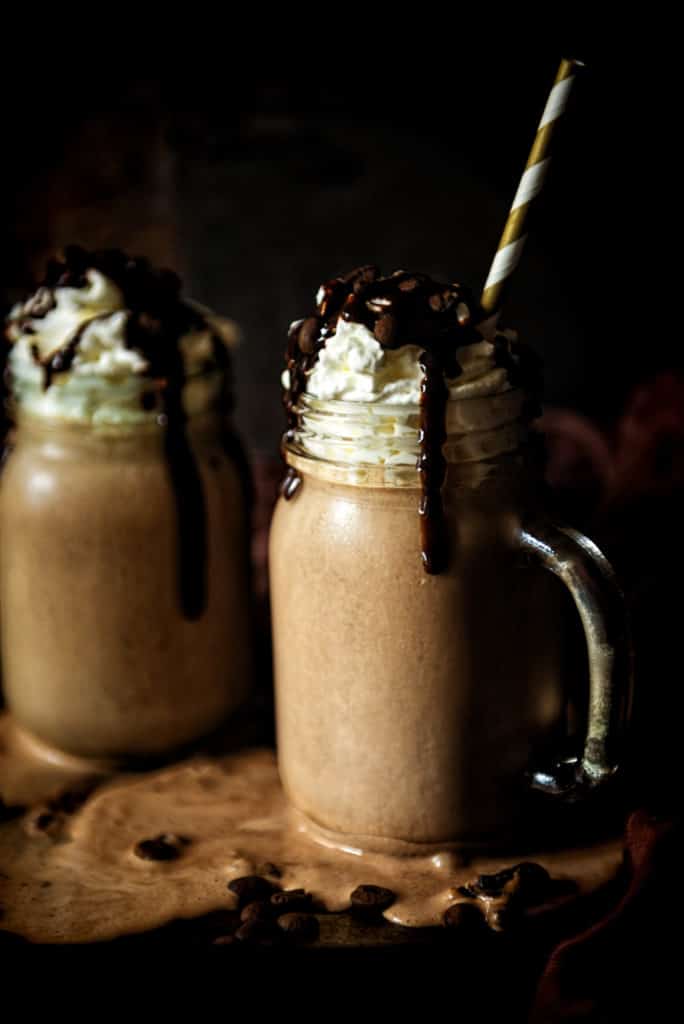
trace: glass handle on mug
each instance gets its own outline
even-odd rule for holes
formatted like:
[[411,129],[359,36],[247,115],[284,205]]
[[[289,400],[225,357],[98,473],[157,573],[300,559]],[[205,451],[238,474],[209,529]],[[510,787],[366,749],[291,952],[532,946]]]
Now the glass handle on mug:
[[618,747],[628,719],[632,690],[632,650],[626,603],[610,563],[591,540],[573,529],[549,524],[536,524],[520,530],[519,541],[522,551],[559,578],[570,592],[580,616],[587,644],[589,675],[589,702],[586,734],[581,756],[561,761],[549,769],[531,771],[531,783],[534,788],[548,793],[569,795],[587,787],[595,787],[613,776],[618,766]]

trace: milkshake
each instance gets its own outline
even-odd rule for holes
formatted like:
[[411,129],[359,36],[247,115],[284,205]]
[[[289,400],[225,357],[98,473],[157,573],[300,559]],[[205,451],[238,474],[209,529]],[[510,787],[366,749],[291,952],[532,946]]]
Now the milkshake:
[[228,328],[204,310],[182,299],[177,277],[117,252],[87,253],[73,246],[49,267],[44,283],[28,301],[12,310],[7,329],[15,436],[0,488],[0,598],[5,698],[17,723],[38,740],[72,754],[101,758],[135,758],[165,754],[215,728],[245,698],[250,668],[246,479],[241,450],[230,425]]
[[534,750],[561,730],[563,711],[560,640],[566,594],[547,569],[565,581],[581,613],[587,634],[593,702],[583,768],[598,779],[610,771],[605,745],[607,724],[596,709],[611,707],[614,665],[600,660],[614,638],[602,615],[601,572],[583,545],[544,522],[541,490],[528,442],[528,426],[539,377],[538,363],[511,333],[500,332],[465,288],[402,271],[385,278],[373,267],[365,267],[321,286],[314,315],[291,326],[284,384],[288,424],[283,446],[288,469],[273,521],[270,552],[279,768],[286,793],[305,827],[325,842],[362,849],[410,850],[425,844],[448,842],[494,844],[514,839],[524,810],[524,774]]

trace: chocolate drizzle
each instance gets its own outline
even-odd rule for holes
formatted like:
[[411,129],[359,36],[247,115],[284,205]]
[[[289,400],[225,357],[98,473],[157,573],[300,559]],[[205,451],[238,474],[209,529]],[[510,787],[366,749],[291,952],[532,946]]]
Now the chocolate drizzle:
[[104,313],[95,316],[81,323],[68,342],[55,352],[42,359],[37,344],[32,345],[31,350],[34,360],[43,369],[43,389],[47,390],[52,383],[55,375],[69,371],[73,364],[80,342],[85,331],[91,324],[99,320],[104,319],[112,314]]
[[[185,381],[185,368],[180,344],[182,337],[190,332],[207,330],[208,325],[203,315],[180,298],[180,279],[170,270],[154,270],[145,259],[129,259],[122,251],[110,250],[90,253],[78,246],[66,247],[62,259],[49,261],[44,282],[13,321],[21,332],[32,334],[30,321],[45,317],[56,305],[56,289],[63,287],[83,288],[88,285],[87,270],[97,270],[112,281],[122,292],[125,307],[129,312],[126,329],[126,345],[139,351],[148,364],[146,373],[160,397],[165,431],[164,449],[175,502],[178,531],[178,574],[180,603],[184,617],[191,620],[200,617],[206,605],[207,573],[206,505],[200,473],[188,438],[182,398]],[[109,316],[109,311],[85,321],[57,351],[41,358],[37,344],[32,350],[35,360],[44,368],[44,389],[51,385],[55,376],[71,369],[84,330],[95,320]],[[215,337],[213,344],[217,371],[227,373],[228,356],[222,341]],[[143,393],[143,407],[150,408],[150,390]],[[224,447],[230,454],[236,447],[224,440]],[[245,492],[249,490],[245,474],[240,472]]]
[[[284,398],[288,427],[285,444],[297,428],[299,399],[306,387],[307,378],[328,338],[334,333],[339,319],[364,324],[384,348],[393,349],[410,344],[423,348],[420,361],[424,374],[421,390],[420,451],[417,466],[421,482],[420,520],[422,557],[425,571],[432,574],[444,572],[448,563],[448,534],[442,500],[442,491],[447,465],[442,450],[446,435],[447,378],[453,379],[462,372],[457,357],[457,348],[483,340],[475,325],[486,317],[472,294],[460,285],[440,283],[423,274],[400,271],[383,278],[376,266],[368,265],[326,282],[319,290],[316,315],[292,323],[288,337],[287,364],[290,380]],[[288,499],[297,491],[296,473],[290,468],[281,486],[282,495]]]
[[302,479],[294,467],[288,466],[284,477],[280,484],[279,493],[285,500],[289,501],[295,496],[301,485]]

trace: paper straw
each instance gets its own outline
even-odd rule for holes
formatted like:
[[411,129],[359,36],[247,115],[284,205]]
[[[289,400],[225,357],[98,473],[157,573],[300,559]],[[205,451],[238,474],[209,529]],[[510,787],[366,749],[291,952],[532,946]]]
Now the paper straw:
[[529,210],[543,186],[550,162],[551,140],[558,121],[564,112],[577,69],[583,67],[582,62],[565,58],[561,63],[539,124],[530,154],[516,193],[480,300],[482,306],[487,313],[493,313],[500,308],[505,288],[519,261],[527,236],[525,226]]

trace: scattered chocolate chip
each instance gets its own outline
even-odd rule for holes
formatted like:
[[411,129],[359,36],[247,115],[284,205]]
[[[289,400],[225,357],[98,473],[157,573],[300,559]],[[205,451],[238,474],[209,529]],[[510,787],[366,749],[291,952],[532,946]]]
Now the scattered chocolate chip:
[[449,928],[466,928],[470,930],[484,930],[486,927],[486,923],[483,913],[475,903],[455,903],[446,910],[443,916],[444,925]]
[[275,941],[279,934],[274,922],[270,921],[250,920],[242,924],[235,933],[235,939],[240,942],[251,943],[263,943]]
[[271,921],[275,915],[274,909],[269,902],[263,901],[254,901],[244,906],[241,911],[240,918],[241,922],[256,921],[262,922]]
[[396,897],[395,893],[390,889],[370,884],[358,886],[350,895],[352,912],[364,914],[369,913],[380,913],[392,905]]
[[162,834],[156,837],[138,842],[134,849],[135,855],[142,859],[156,861],[169,861],[177,859],[181,855],[184,846],[191,842],[187,838],[171,834]]
[[239,909],[243,909],[248,904],[254,902],[268,901],[275,888],[274,884],[260,876],[255,875],[251,876],[244,876],[234,879],[228,883],[228,889],[237,896]]
[[374,326],[373,331],[374,336],[381,345],[386,346],[390,346],[396,334],[397,326],[397,320],[392,314],[386,313],[378,318]]
[[277,926],[292,940],[304,943],[314,942],[318,939],[320,930],[317,918],[311,914],[294,912],[289,912],[278,917]]
[[270,899],[270,903],[279,912],[284,913],[288,911],[295,912],[303,912],[309,910],[311,906],[311,894],[302,889],[296,889],[292,890],[285,890],[273,893]]
[[309,317],[304,319],[298,329],[297,336],[297,341],[300,351],[305,354],[311,354],[315,351],[321,327],[321,323],[318,317]]
[[410,276],[399,282],[398,287],[403,292],[410,292],[418,288],[421,282],[417,276]]

